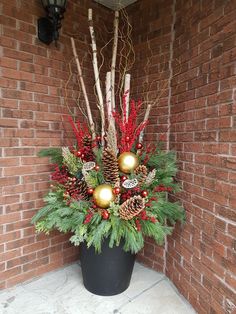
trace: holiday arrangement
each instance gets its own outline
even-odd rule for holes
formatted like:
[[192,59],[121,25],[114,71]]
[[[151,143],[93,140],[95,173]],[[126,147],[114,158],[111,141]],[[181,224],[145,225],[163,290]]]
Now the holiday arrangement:
[[[103,239],[109,237],[109,247],[120,244],[122,237],[125,241],[124,250],[136,253],[144,246],[144,236],[153,237],[158,244],[163,243],[165,236],[171,233],[173,224],[178,220],[183,221],[184,215],[182,207],[176,203],[168,202],[167,192],[175,192],[178,188],[173,178],[176,173],[175,155],[171,152],[163,152],[160,147],[145,146],[138,141],[140,134],[144,129],[147,123],[137,124],[137,117],[141,105],[131,101],[130,116],[122,118],[117,112],[113,112],[118,131],[115,134],[115,129],[110,125],[106,132],[104,144],[99,135],[94,139],[87,128],[79,123],[75,123],[70,119],[77,142],[76,146],[72,148],[67,147],[48,149],[41,151],[41,156],[50,156],[55,164],[52,176],[53,183],[52,189],[45,198],[46,205],[33,218],[37,230],[46,233],[53,229],[57,229],[62,232],[72,232],[71,242],[77,245],[86,240],[88,247],[93,245],[99,253]],[[123,101],[125,113],[126,101],[124,95]]]
[[72,49],[78,72],[79,82],[84,98],[84,103],[86,110],[87,126],[71,117],[68,118],[75,137],[76,142],[72,147],[52,148],[45,149],[40,152],[40,156],[50,156],[53,166],[51,190],[45,197],[45,206],[37,212],[32,221],[36,226],[36,231],[48,233],[55,229],[65,233],[72,233],[70,240],[75,246],[83,242],[89,247],[94,247],[97,252],[101,252],[102,241],[109,238],[109,247],[117,246],[124,240],[124,251],[136,253],[144,246],[145,237],[152,237],[158,244],[162,244],[166,235],[170,235],[177,220],[184,222],[184,209],[177,203],[170,202],[168,198],[168,192],[174,193],[179,190],[174,178],[177,171],[175,153],[162,150],[160,144],[154,146],[147,142],[143,142],[144,133],[152,105],[148,105],[145,112],[144,120],[140,122],[140,113],[143,105],[141,101],[130,100],[130,75],[125,73],[122,87],[124,91],[118,109],[115,92],[115,70],[117,50],[118,34],[119,12],[115,11],[113,49],[111,65],[111,71],[106,74],[106,95],[104,100],[100,82],[100,74],[97,59],[97,49],[92,20],[92,12],[90,9],[88,16],[91,41],[97,103],[101,119],[100,131],[96,132],[87,92],[83,77],[83,72],[75,46],[75,40],[71,38]]

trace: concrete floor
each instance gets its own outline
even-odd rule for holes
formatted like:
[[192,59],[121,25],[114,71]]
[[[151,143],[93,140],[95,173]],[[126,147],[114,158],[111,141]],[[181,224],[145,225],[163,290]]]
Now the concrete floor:
[[181,297],[168,279],[162,274],[156,272],[136,263],[135,266],[130,286],[124,293],[110,297],[103,297],[92,294],[84,288],[82,280],[81,269],[77,263],[64,268],[47,274],[30,282],[25,283],[11,289],[5,290],[0,293],[0,313],[3,314],[98,314],[191,314],[195,312],[182,296]]

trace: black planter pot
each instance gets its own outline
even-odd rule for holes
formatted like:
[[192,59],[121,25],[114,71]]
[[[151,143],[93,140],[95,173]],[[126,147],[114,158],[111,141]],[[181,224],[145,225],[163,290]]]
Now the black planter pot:
[[82,243],[80,249],[80,258],[82,271],[83,281],[85,288],[89,291],[97,295],[110,296],[115,295],[121,293],[126,290],[129,286],[134,264],[135,258],[135,254],[132,254],[123,250],[123,242],[117,247],[109,248],[109,239],[105,239],[102,245],[102,252],[99,254],[95,252],[94,247],[87,248],[86,243]]

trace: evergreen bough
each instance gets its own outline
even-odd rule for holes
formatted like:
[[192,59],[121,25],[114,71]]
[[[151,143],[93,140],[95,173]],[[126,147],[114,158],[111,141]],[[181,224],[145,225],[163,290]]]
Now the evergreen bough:
[[[74,245],[78,245],[82,242],[86,242],[88,247],[93,246],[97,252],[101,252],[101,246],[102,242],[105,238],[109,238],[109,246],[111,247],[119,245],[120,241],[124,239],[124,250],[136,253],[143,248],[145,237],[152,237],[160,246],[164,242],[166,235],[170,235],[176,222],[179,221],[183,223],[185,219],[184,210],[180,204],[176,203],[170,202],[168,198],[168,191],[174,193],[180,190],[173,178],[177,171],[175,154],[172,152],[166,152],[158,148],[153,152],[148,154],[143,152],[140,157],[140,164],[145,163],[150,172],[155,168],[154,176],[151,183],[146,184],[145,180],[140,187],[148,192],[148,196],[145,198],[146,206],[144,211],[128,220],[122,219],[119,215],[120,204],[112,202],[107,210],[108,215],[108,219],[103,218],[103,209],[94,209],[92,197],[88,200],[71,197],[63,184],[59,182],[55,182],[52,190],[44,197],[45,206],[37,212],[31,222],[35,224],[37,232],[43,232],[47,234],[51,231],[55,229],[65,233],[73,232],[73,234],[70,239]],[[47,156],[60,167],[66,167],[70,180],[83,176],[82,171],[83,164],[80,158],[77,158],[67,150],[57,149],[43,149],[38,156]],[[96,162],[100,167],[100,171],[92,170],[86,173],[85,178],[87,184],[93,188],[100,184],[104,183],[103,168],[101,153],[101,149],[98,149]],[[135,178],[135,173],[130,173],[129,178]],[[121,192],[121,197],[127,192],[124,188],[123,195]],[[120,176],[124,175],[120,172]]]

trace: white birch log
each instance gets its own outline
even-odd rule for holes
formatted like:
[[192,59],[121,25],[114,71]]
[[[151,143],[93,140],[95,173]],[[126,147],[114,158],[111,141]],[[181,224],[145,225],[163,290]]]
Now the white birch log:
[[97,52],[96,39],[93,24],[92,13],[92,9],[88,9],[88,15],[89,29],[91,38],[91,42],[93,61],[93,67],[95,80],[95,84],[98,100],[98,107],[100,112],[101,120],[101,137],[102,145],[104,144],[105,126],[105,121],[104,104],[101,86],[100,81],[98,65],[97,56]]
[[119,17],[119,12],[117,11],[115,11],[114,24],[114,34],[113,47],[112,54],[111,73],[111,83],[112,101],[112,108],[114,111],[115,107],[115,77],[116,59],[117,55],[118,39],[118,35]]
[[126,119],[128,119],[129,113],[129,108],[130,92],[130,82],[131,76],[130,74],[126,74],[125,76],[124,89],[124,94],[126,94]]
[[115,125],[115,120],[112,113],[111,94],[111,72],[107,72],[106,75],[106,96],[107,112],[108,126],[106,138],[107,144],[110,149],[112,149],[113,152],[116,156],[117,154],[117,137]]
[[108,121],[113,118],[112,116],[112,112],[111,95],[111,72],[107,72],[106,75],[106,99],[107,113],[107,117]]
[[[152,106],[150,103],[147,107],[144,118],[143,122],[146,122],[148,120],[150,112]],[[143,129],[140,133],[139,138],[139,143],[142,143],[143,141],[144,131]]]
[[92,136],[93,140],[94,139],[96,138],[95,127],[93,120],[90,106],[88,98],[86,89],[83,78],[82,73],[82,71],[78,55],[76,49],[74,39],[75,38],[71,37],[71,41],[73,54],[75,59],[78,72],[78,75],[81,87],[85,102],[87,114],[87,115]]

